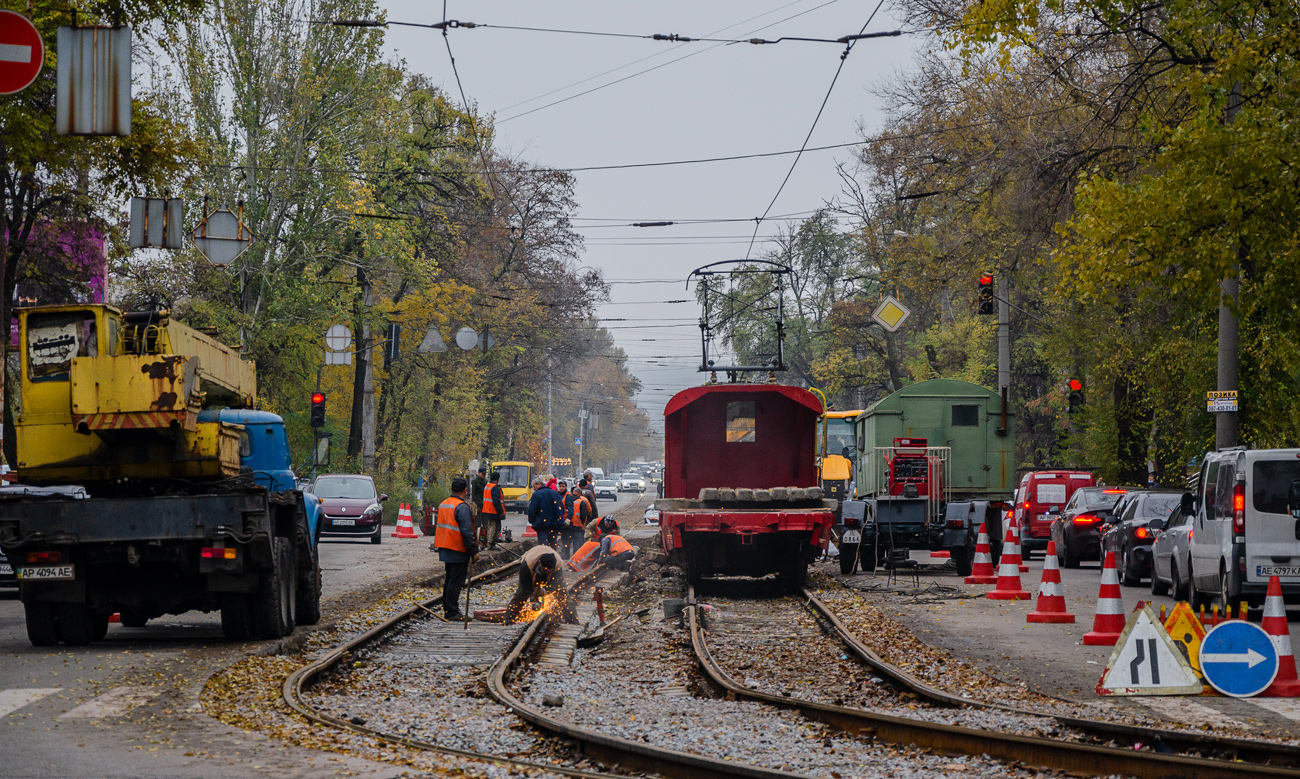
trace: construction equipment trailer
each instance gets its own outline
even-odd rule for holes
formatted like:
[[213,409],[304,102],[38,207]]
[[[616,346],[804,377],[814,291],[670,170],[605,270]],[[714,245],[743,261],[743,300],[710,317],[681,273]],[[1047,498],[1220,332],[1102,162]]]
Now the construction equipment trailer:
[[[114,612],[126,626],[142,626],[151,618],[193,610],[220,611],[224,635],[232,640],[281,638],[300,624],[314,624],[320,620],[319,500],[295,487],[284,422],[275,414],[257,410],[255,365],[209,335],[176,322],[165,309],[126,313],[102,304],[27,307],[18,310],[19,366],[15,412],[18,481],[33,488],[12,497],[0,496],[0,548],[17,573],[29,640],[35,646],[79,645],[103,638]],[[54,489],[75,483],[84,490]]]

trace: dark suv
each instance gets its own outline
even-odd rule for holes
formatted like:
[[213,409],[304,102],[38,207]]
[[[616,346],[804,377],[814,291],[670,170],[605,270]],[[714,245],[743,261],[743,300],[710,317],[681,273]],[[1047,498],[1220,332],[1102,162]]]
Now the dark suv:
[[321,535],[368,537],[372,544],[382,543],[383,521],[382,502],[387,500],[387,495],[378,494],[370,476],[349,474],[319,475],[312,485],[311,492],[322,501],[322,514]]
[[1101,559],[1100,529],[1119,499],[1134,487],[1086,487],[1076,490],[1063,509],[1054,508],[1048,511],[1054,516],[1050,529],[1050,539],[1055,541],[1058,561],[1062,567],[1077,568],[1083,559]]

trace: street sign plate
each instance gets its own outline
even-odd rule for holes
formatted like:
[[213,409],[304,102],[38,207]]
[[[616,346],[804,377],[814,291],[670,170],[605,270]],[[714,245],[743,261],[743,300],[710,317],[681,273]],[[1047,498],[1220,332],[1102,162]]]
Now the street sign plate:
[[340,324],[334,324],[327,330],[326,339],[326,344],[331,351],[343,351],[348,349],[352,342],[352,332],[347,326]]
[[906,320],[910,314],[910,310],[904,306],[892,296],[886,296],[872,314],[873,319],[889,332],[896,332]]
[[252,235],[236,214],[225,208],[220,208],[207,215],[193,232],[193,241],[197,249],[214,265],[227,265],[244,253],[252,244]]
[[464,350],[472,350],[478,343],[478,334],[471,328],[467,327],[463,327],[455,334],[455,341],[458,347]]
[[131,135],[132,115],[131,89],[132,77],[132,32],[129,27],[79,26],[60,26],[57,35],[56,131],[61,135],[106,135],[127,136]]
[[1131,615],[1095,689],[1098,695],[1177,695],[1200,694],[1204,688],[1186,659],[1176,647],[1148,604],[1144,604]]
[[416,351],[423,353],[443,352],[447,351],[447,346],[436,326],[431,326]]
[[1201,668],[1207,682],[1221,693],[1234,697],[1251,697],[1263,691],[1274,681],[1279,665],[1277,653],[1268,634],[1255,624],[1239,620],[1223,621],[1210,630],[1201,641],[1199,656]]
[[4,9],[0,14],[0,94],[12,94],[21,91],[30,85],[39,74],[44,62],[43,40],[34,25],[25,15]]
[[1165,620],[1165,629],[1176,646],[1184,653],[1193,669],[1203,679],[1200,668],[1199,653],[1200,644],[1205,635],[1205,630],[1187,602],[1178,602]]
[[182,248],[183,236],[183,199],[177,198],[132,197],[130,205],[129,243],[130,248],[155,248],[178,249]]

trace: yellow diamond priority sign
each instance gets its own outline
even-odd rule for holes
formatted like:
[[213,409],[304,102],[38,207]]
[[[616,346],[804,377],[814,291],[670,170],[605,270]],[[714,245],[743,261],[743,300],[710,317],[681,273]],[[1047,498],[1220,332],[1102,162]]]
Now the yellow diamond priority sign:
[[910,310],[904,306],[892,296],[886,296],[872,314],[874,320],[889,332],[896,332],[910,315]]

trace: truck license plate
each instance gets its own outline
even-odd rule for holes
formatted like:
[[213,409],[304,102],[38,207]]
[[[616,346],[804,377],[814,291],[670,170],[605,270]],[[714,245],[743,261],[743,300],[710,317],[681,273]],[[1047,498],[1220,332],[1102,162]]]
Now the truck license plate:
[[844,530],[841,539],[841,543],[848,544],[853,544],[860,543],[861,539],[860,531],[852,530]]
[[1263,577],[1272,576],[1300,576],[1300,566],[1284,565],[1257,565],[1257,576]]
[[355,519],[334,519],[331,523],[335,526],[355,526]]
[[69,580],[74,579],[74,565],[25,567],[18,569],[17,578],[21,580]]

